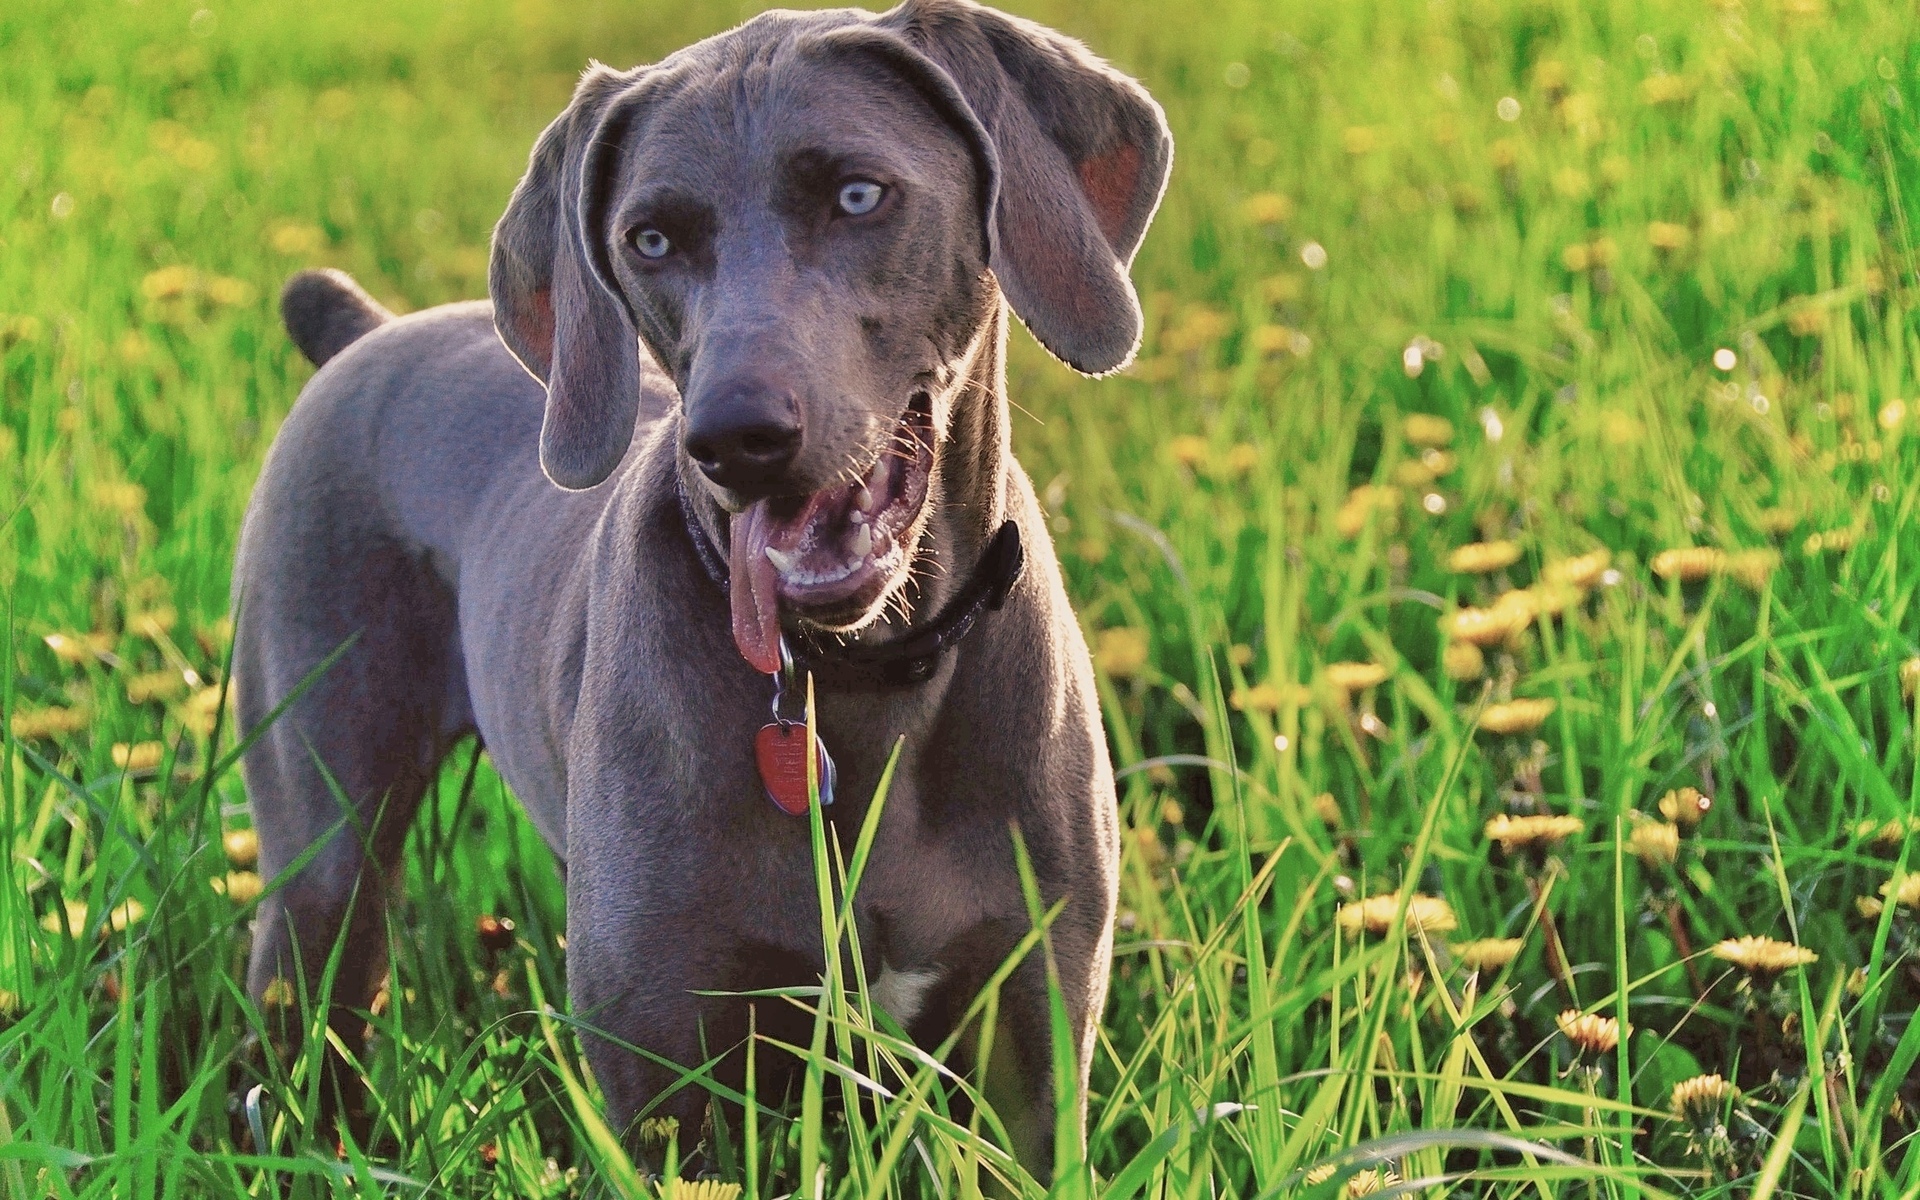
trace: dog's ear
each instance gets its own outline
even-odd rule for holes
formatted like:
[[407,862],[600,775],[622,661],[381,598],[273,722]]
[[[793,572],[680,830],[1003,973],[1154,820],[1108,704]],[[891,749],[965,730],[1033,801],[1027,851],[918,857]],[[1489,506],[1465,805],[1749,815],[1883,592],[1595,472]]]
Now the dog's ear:
[[1161,109],[1141,85],[1096,58],[1082,44],[1047,29],[964,0],[909,0],[877,21],[930,61],[940,78],[924,80],[921,87],[938,106],[949,91],[963,103],[981,170],[989,175],[985,199],[990,263],[1011,306],[1043,345],[1068,365],[1094,375],[1125,367],[1139,344],[1143,318],[1127,271],[1163,192],[1172,160],[1172,138]]
[[541,134],[527,168],[494,232],[489,277],[496,329],[505,345],[548,392],[539,453],[544,472],[560,487],[576,491],[601,484],[619,463],[632,438],[639,406],[640,372],[636,327],[608,267],[600,223],[607,192],[605,173],[616,153],[626,111],[618,102],[637,77],[594,64],[583,77],[568,108]]

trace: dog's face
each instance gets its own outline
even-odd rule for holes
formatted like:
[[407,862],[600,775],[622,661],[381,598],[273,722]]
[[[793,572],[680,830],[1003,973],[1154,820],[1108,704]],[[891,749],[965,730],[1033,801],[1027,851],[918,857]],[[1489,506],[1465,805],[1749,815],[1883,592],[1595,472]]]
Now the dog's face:
[[775,668],[780,611],[829,628],[858,628],[905,582],[927,519],[938,445],[948,435],[960,372],[1004,294],[1042,342],[1074,367],[1099,373],[1123,365],[1138,340],[1140,316],[1125,270],[1163,186],[1171,148],[1159,111],[1142,91],[1063,38],[961,0],[916,1],[877,18],[859,12],[771,13],[647,69],[589,72],[569,109],[545,135],[496,235],[492,285],[501,337],[550,390],[541,460],[562,486],[593,486],[615,467],[631,436],[638,395],[637,336],[679,385],[681,452],[729,514],[735,639],[756,668]]

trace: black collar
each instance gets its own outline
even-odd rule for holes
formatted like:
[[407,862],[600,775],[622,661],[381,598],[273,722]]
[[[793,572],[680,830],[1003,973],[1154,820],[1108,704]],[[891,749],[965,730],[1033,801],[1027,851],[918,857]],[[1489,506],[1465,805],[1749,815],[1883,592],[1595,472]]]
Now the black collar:
[[[820,684],[868,689],[906,687],[924,682],[934,676],[943,653],[964,639],[985,612],[1000,609],[1024,570],[1024,550],[1018,524],[1008,519],[996,531],[964,586],[932,621],[887,641],[871,645],[843,643],[831,635],[804,630],[788,639],[798,667],[811,670]],[[708,577],[726,596],[729,591],[729,568],[702,528],[685,489],[676,479],[676,488],[689,538]]]

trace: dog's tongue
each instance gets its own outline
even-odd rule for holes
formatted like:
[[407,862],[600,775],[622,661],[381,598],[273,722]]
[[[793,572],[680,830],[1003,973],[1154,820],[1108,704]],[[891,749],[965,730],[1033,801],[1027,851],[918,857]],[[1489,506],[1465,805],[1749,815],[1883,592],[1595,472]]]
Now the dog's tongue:
[[776,569],[765,553],[776,528],[767,501],[761,500],[731,518],[730,598],[733,636],[742,655],[758,672],[775,675],[780,670],[780,633]]

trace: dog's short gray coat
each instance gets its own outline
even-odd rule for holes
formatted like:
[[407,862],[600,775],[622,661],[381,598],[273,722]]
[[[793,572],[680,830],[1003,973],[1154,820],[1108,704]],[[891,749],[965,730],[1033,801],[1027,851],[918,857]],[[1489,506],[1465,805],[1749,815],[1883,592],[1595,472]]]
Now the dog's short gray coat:
[[[943,608],[1004,520],[1019,524],[1029,565],[1009,597],[917,687],[820,691],[819,725],[840,769],[837,836],[852,837],[895,744],[901,753],[857,906],[867,962],[885,967],[880,993],[919,1038],[938,1038],[1030,926],[1012,842],[1018,830],[1047,903],[1064,904],[1050,935],[1084,1080],[1107,978],[1118,859],[1113,785],[1088,658],[1032,487],[1010,453],[1003,367],[1007,304],[1055,355],[1096,374],[1122,366],[1139,340],[1140,312],[1125,272],[1164,187],[1172,141],[1147,93],[1064,37],[962,0],[914,0],[890,12],[770,13],[646,68],[590,71],[540,143],[495,235],[490,298],[394,319],[337,274],[297,278],[283,305],[294,337],[321,364],[279,433],[251,502],[235,570],[236,684],[242,729],[254,728],[333,652],[348,648],[246,755],[246,778],[269,877],[325,838],[313,861],[261,904],[249,986],[262,998],[277,977],[313,981],[344,927],[334,1026],[352,1046],[384,961],[384,911],[405,829],[448,747],[474,733],[567,869],[568,965],[573,1010],[602,1031],[678,1063],[696,1064],[744,1036],[745,1002],[695,994],[816,980],[823,962],[807,827],[764,797],[750,750],[771,694],[730,636],[727,595],[702,568],[693,537],[728,546],[728,515],[761,495],[806,495],[876,461],[915,394],[929,399],[937,445],[913,568],[866,610],[830,621],[851,639],[879,644]],[[1026,1163],[1051,1165],[1053,1104],[1044,963],[1031,955],[1006,985],[988,1087]],[[773,395],[805,432],[778,478],[716,487],[684,448],[687,427]],[[657,1064],[590,1037],[585,1046],[616,1123],[628,1126],[675,1078]],[[833,212],[834,188],[851,176],[885,184],[885,210],[852,222]],[[654,1109],[696,1130],[705,1094],[682,1087]],[[639,228],[662,230],[673,251],[655,261],[634,250]]]

